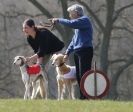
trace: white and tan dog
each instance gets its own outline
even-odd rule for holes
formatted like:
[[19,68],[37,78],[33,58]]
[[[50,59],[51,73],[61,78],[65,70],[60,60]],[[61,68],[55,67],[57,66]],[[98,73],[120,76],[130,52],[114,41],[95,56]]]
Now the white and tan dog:
[[[36,98],[38,92],[40,91],[40,93],[41,97],[47,99],[47,94],[48,82],[46,77],[45,77],[43,72],[41,68],[40,73],[33,75],[29,75],[27,72],[27,65],[26,60],[24,56],[16,56],[14,59],[14,64],[20,67],[21,74],[22,76],[22,80],[25,86],[25,90],[24,99],[32,99]],[[32,86],[32,94],[30,94],[30,89]]]
[[63,93],[65,92],[65,88],[67,88],[69,96],[68,95],[69,99],[75,99],[74,90],[74,85],[78,84],[77,83],[76,76],[76,71],[75,66],[71,66],[67,65],[66,64],[63,60],[64,55],[62,54],[54,54],[51,59],[52,60],[52,64],[56,66],[57,77],[58,91],[58,100],[64,99],[64,97]]

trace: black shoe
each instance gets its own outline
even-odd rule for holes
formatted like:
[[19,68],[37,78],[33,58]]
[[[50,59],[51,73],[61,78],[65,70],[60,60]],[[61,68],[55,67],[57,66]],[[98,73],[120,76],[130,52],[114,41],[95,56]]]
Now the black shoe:
[[80,99],[83,100],[88,99],[84,96],[80,96]]

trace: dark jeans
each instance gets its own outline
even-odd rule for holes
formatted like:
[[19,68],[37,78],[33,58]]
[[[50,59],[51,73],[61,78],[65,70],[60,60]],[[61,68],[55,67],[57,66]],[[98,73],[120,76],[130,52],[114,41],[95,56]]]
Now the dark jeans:
[[[79,87],[80,87],[80,81],[82,77],[86,71],[91,69],[91,66],[93,54],[93,48],[91,47],[87,47],[89,48],[84,48],[78,49],[74,51],[74,58],[76,69],[76,75]],[[82,93],[80,89],[80,99],[86,99],[84,95]]]

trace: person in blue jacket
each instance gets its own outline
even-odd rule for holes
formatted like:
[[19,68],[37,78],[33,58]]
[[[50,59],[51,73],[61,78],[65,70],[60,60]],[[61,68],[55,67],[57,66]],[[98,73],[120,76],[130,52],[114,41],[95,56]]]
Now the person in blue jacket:
[[[64,58],[65,62],[67,60],[69,55],[73,52],[74,54],[74,60],[76,68],[76,75],[78,83],[79,87],[80,86],[80,82],[83,75],[86,71],[91,69],[91,65],[93,56],[93,46],[92,42],[93,36],[93,30],[91,22],[89,17],[84,15],[84,11],[83,6],[82,6],[78,4],[75,4],[71,6],[66,10],[69,12],[70,20],[69,19],[57,18],[52,18],[51,22],[52,21],[54,23],[58,23],[69,27],[74,29],[74,35],[65,53]],[[83,94],[81,90],[80,91],[80,99],[86,99],[86,98]]]

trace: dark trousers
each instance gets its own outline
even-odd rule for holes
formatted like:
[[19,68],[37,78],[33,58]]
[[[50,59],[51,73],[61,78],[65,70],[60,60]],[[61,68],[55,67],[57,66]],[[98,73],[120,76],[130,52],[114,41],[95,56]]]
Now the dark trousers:
[[[80,87],[80,81],[82,77],[86,71],[91,69],[91,66],[93,54],[93,48],[91,47],[87,48],[82,48],[74,51],[74,58],[76,69],[76,75],[79,87]],[[80,99],[86,99],[84,95],[83,96],[81,89],[80,91]]]

